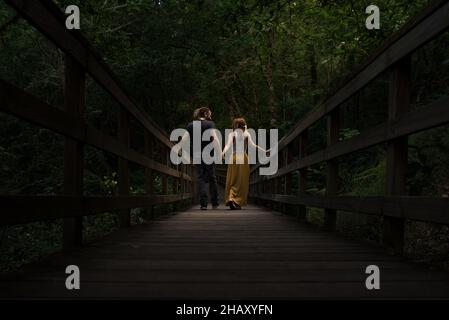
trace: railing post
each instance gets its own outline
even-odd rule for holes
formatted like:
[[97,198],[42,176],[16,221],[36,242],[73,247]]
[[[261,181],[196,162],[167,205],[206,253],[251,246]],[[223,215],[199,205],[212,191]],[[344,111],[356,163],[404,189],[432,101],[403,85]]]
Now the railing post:
[[192,180],[188,181],[186,186],[187,188],[187,192],[191,194],[192,194],[192,198],[190,200],[190,205],[193,205],[195,202],[195,188],[194,184],[195,178],[193,175],[193,169],[194,171],[193,164],[190,164],[186,169],[191,179]]
[[[284,188],[283,184],[284,178],[284,176],[279,176],[281,177],[275,178],[275,194],[283,194]],[[279,154],[279,163],[281,164],[281,168],[285,165],[284,161],[285,157],[285,150],[282,150]],[[284,207],[283,203],[274,201],[274,203],[276,211],[283,212],[284,208]]]
[[[326,195],[329,196],[337,195],[338,191],[339,180],[338,171],[338,159],[333,159],[328,161],[327,160],[326,187]],[[340,126],[340,108],[336,107],[335,109],[331,111],[328,120],[328,147],[338,142]],[[324,222],[324,229],[329,230],[335,230],[336,224],[336,210],[330,209],[325,209]]]
[[[74,59],[67,55],[65,57],[65,109],[67,113],[77,118],[83,119],[85,107],[85,70]],[[64,184],[63,186],[64,194],[68,195],[83,196],[83,191],[84,152],[84,144],[71,138],[65,138],[64,153]],[[67,250],[74,246],[82,245],[82,217],[77,217],[73,218],[65,218],[63,224],[63,249]]]
[[[406,195],[406,171],[408,159],[408,137],[402,137],[390,141],[387,145],[386,191],[386,196]],[[411,67],[411,57],[407,56],[397,63],[392,69],[390,86],[389,101],[389,121],[393,121],[403,114],[408,112],[410,108]],[[400,255],[403,251],[404,239],[404,219],[396,217],[384,217],[383,245]]]
[[[154,179],[153,170],[150,168],[146,168],[145,171],[145,190],[147,195],[153,195],[154,193]],[[153,159],[153,148],[154,144],[153,142],[153,138],[150,133],[146,130],[145,129],[144,138],[144,150],[145,154],[148,158]],[[154,206],[151,205],[150,207],[146,208],[146,215],[152,219],[153,217]]]
[[[168,178],[166,174],[162,174],[162,194],[164,195],[168,195]],[[163,150],[162,151],[162,164],[166,166],[168,166],[169,162],[168,151],[167,151],[165,146],[162,146]],[[163,204],[162,206],[162,210],[163,214],[167,214],[168,212],[168,204]]]
[[[271,195],[275,195],[277,192],[277,178],[273,178],[275,179],[271,179],[270,188],[270,193]],[[273,210],[277,210],[276,203],[275,201],[270,201],[270,208]]]
[[181,206],[180,208],[181,210],[185,210],[186,206],[187,205],[185,200],[184,199],[184,195],[186,192],[186,182],[184,176],[185,178],[186,170],[186,165],[181,163],[180,168],[182,175],[180,181],[179,180],[180,186],[179,184],[181,195],[182,193],[183,198],[180,202]]
[[[299,173],[298,198],[304,195],[306,190],[307,176],[307,168],[303,168],[299,170]],[[306,130],[300,135],[299,140],[299,159],[303,159],[306,156],[307,152],[307,150],[308,130]],[[299,205],[298,208],[298,218],[302,220],[306,219],[307,208],[303,205]]]
[[[178,178],[174,177],[171,179],[173,179],[172,182],[173,194],[176,195],[178,194]],[[178,202],[176,201],[174,202],[173,203],[173,211],[175,212],[179,210]],[[182,167],[178,166],[178,170],[179,169]],[[179,172],[182,174],[182,171]]]
[[192,164],[188,166],[188,172],[191,178],[192,179],[188,182],[187,189],[188,187],[188,192],[192,194],[191,201],[190,205],[191,204],[192,205],[196,203],[196,198],[195,181],[196,177],[195,176],[195,169],[193,164]]
[[[130,176],[129,165],[128,160],[123,159],[119,157],[118,164],[119,168],[118,181],[118,194],[121,196],[128,196],[130,188]],[[120,107],[118,123],[118,133],[119,141],[123,147],[129,148],[130,144],[130,131],[129,127],[130,117],[128,111],[121,107]],[[125,209],[127,210],[123,210],[119,213],[120,227],[129,227],[131,224],[131,220],[130,209]]]
[[[285,179],[285,183],[284,194],[289,195],[293,194],[292,193],[292,172],[288,172],[290,173],[287,173]],[[289,144],[286,150],[285,165],[286,166],[287,166],[292,162],[293,156],[293,144]],[[284,204],[284,213],[289,214],[292,208],[293,207],[289,204]]]

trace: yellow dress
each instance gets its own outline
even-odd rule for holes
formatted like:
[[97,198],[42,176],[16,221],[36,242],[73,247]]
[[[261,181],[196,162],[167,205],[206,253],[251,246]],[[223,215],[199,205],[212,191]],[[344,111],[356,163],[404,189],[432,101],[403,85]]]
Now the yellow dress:
[[[233,201],[240,206],[243,206],[247,204],[247,201],[249,189],[249,185],[250,169],[247,153],[240,153],[238,154],[234,153],[232,163],[228,164],[226,184],[225,193],[226,205]],[[238,161],[236,160],[241,159]]]

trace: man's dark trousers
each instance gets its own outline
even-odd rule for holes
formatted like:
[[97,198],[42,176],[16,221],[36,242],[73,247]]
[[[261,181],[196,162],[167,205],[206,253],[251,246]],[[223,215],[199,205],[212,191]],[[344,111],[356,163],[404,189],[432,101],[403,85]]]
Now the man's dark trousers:
[[215,171],[215,164],[205,164],[201,164],[195,165],[196,173],[198,184],[200,199],[200,203],[201,207],[207,207],[208,201],[208,196],[206,186],[207,182],[209,185],[209,190],[211,201],[212,206],[218,206],[218,198],[217,181]]

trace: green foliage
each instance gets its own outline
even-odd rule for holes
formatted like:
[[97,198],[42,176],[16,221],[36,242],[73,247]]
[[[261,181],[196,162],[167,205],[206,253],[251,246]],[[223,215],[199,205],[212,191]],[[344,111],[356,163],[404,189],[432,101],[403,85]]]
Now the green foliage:
[[41,258],[62,249],[62,222],[58,220],[50,223],[46,222],[41,222],[11,227],[0,228],[0,274],[10,271],[16,270],[22,265]]
[[101,186],[102,188],[107,194],[112,195],[116,194],[116,190],[118,183],[117,177],[117,173],[115,172],[113,172],[111,176],[112,177],[104,176],[102,181],[101,182]]
[[[282,137],[297,121],[318,104],[363,60],[408,19],[428,4],[428,0],[377,0],[382,15],[381,30],[368,32],[365,27],[365,9],[370,1],[338,1],[316,0],[299,1],[219,0],[187,1],[112,0],[106,1],[86,0],[80,2],[82,31],[125,85],[139,106],[167,131],[185,126],[191,117],[193,109],[201,105],[211,106],[218,129],[229,128],[233,116],[244,116],[252,128],[278,128]],[[6,115],[0,113],[0,194],[62,194],[63,138]],[[64,55],[25,21],[18,19],[0,31],[0,78],[17,85],[53,106],[63,108]],[[411,137],[408,182],[410,195],[442,195],[448,187],[449,132],[447,128],[440,128]],[[419,108],[449,92],[448,34],[443,34],[439,40],[428,45],[413,56],[413,108]],[[40,223],[11,228],[4,232],[0,248],[11,252],[1,255],[0,266],[16,267],[43,254],[57,250],[60,245],[60,223]],[[385,165],[385,148],[380,146],[343,158],[340,169],[342,194],[361,195],[380,195],[384,193]],[[388,77],[383,76],[345,103],[344,125],[340,133],[340,141],[353,138],[386,118]],[[89,195],[111,195],[117,192],[117,158],[86,146],[85,151],[84,194]],[[111,137],[117,135],[117,104],[93,79],[87,78],[85,120]],[[114,212],[84,219],[86,241],[90,241],[117,228],[118,222]],[[325,191],[325,163],[309,168],[307,192],[322,195]],[[374,225],[369,230],[353,227],[374,241],[379,230],[379,221],[361,220],[349,214],[340,221],[342,230],[351,230],[350,226]],[[326,145],[326,121],[320,121],[310,130],[308,153],[320,150]],[[131,195],[144,194],[144,171],[133,167]],[[16,13],[3,2],[0,6],[0,28],[12,20]],[[140,208],[132,211],[134,222],[141,222],[145,214]],[[312,209],[308,214],[320,224],[323,212]],[[161,176],[155,175],[155,194],[162,191]],[[133,138],[142,138],[142,129],[136,126],[132,134]],[[73,2],[68,0],[57,0],[61,9]],[[418,234],[424,232],[425,227],[412,229]],[[132,147],[141,150],[142,146],[137,143]]]

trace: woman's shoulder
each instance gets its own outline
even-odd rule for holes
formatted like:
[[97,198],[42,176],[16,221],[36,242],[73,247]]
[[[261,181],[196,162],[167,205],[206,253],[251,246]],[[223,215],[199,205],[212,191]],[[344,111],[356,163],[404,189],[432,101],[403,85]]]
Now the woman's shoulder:
[[251,135],[249,131],[247,129],[246,132],[245,130],[243,134],[245,138],[251,137]]

